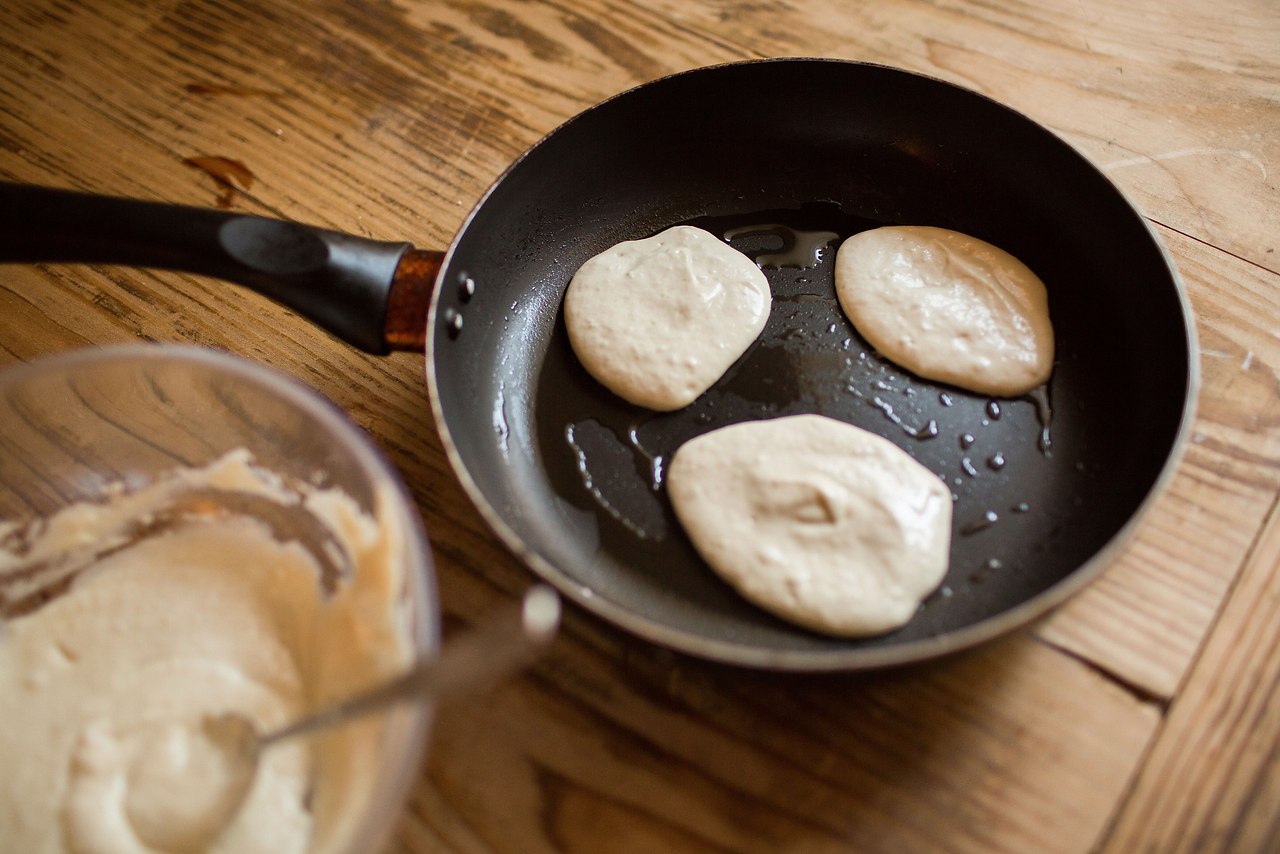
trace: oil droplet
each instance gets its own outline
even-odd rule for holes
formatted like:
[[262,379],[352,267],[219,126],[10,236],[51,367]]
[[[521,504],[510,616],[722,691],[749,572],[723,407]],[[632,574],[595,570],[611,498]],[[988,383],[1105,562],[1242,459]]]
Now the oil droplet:
[[1041,430],[1038,442],[1038,447],[1042,454],[1047,457],[1051,456],[1052,441],[1051,436],[1051,428],[1053,417],[1047,384],[1034,389],[1029,395],[1036,407],[1037,415],[1041,426]]
[[998,420],[1001,416],[1001,409],[999,403],[994,400],[989,400],[986,406],[986,411],[989,417],[993,420]]
[[781,336],[782,340],[789,340],[802,339],[807,337],[807,333],[804,329],[797,327],[792,327],[785,330]]
[[644,421],[629,424],[627,435],[628,442],[632,448],[647,464],[649,470],[650,488],[655,492],[659,491],[663,482],[664,470],[664,458],[659,454],[655,454],[646,449],[640,439],[638,431],[643,425]]
[[969,457],[962,458],[961,465],[966,474],[967,474],[971,477],[975,477],[978,475],[978,471],[973,465]]
[[[937,422],[931,419],[927,424],[920,427],[913,427],[907,424],[895,411],[892,405],[878,397],[873,397],[873,404],[891,421],[911,437],[921,440],[931,439],[937,436],[939,432]],[[861,397],[859,393],[849,386],[849,391],[854,391],[855,395]]]
[[998,515],[995,511],[987,510],[981,519],[965,526],[960,529],[961,535],[968,536],[977,533],[990,527],[998,521]]
[[447,308],[444,314],[444,320],[448,334],[450,338],[457,338],[463,328],[464,323],[461,313],[451,308]]
[[969,582],[977,584],[985,582],[990,576],[994,572],[1002,568],[1002,562],[996,558],[990,558],[979,568],[969,575]]
[[962,450],[966,450],[973,446],[976,440],[976,438],[971,434],[965,433],[960,436],[960,446]]
[[1006,460],[1004,456],[1001,452],[997,452],[992,456],[987,459],[986,463],[987,467],[993,471],[1000,471],[1006,464]]
[[948,407],[952,406],[954,402],[952,397],[947,393],[944,392],[939,394],[939,401],[944,407]]
[[833,323],[830,323],[827,328],[827,333],[832,333],[836,332],[837,328],[837,324]]
[[923,603],[925,606],[929,606],[943,599],[950,599],[955,593],[949,585],[942,585],[936,589],[926,597]]
[[1011,508],[1012,512],[1021,514],[1030,511],[1030,506],[1026,501],[1020,502]]

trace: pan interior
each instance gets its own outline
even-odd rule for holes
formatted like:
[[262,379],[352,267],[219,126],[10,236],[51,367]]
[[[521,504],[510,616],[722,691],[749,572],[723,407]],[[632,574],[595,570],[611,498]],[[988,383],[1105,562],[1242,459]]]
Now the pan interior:
[[[442,278],[432,358],[439,408],[469,489],[519,553],[580,602],[652,639],[691,653],[743,663],[796,667],[856,666],[898,660],[904,650],[937,651],[1055,587],[1085,566],[1116,537],[1158,482],[1181,433],[1191,382],[1191,343],[1177,279],[1148,227],[1109,182],[1063,142],[1016,113],[972,92],[893,69],[845,62],[790,60],[724,66],[670,77],[613,99],[576,118],[535,147],[497,183],[460,236]],[[883,434],[944,479],[955,495],[952,562],[945,584],[901,631],[859,641],[832,639],[787,624],[744,602],[705,567],[678,526],[660,482],[662,464],[690,437],[729,423],[816,411]],[[846,321],[834,297],[833,260],[838,239],[883,224],[933,225],[965,231],[1014,253],[1046,281],[1057,340],[1055,370],[1044,398],[994,399],[920,379],[879,357]],[[683,221],[710,229],[765,265],[775,308],[761,337],[717,385],[685,410],[661,415],[628,405],[592,381],[571,353],[558,311],[565,286],[581,262],[621,240],[642,237]]]

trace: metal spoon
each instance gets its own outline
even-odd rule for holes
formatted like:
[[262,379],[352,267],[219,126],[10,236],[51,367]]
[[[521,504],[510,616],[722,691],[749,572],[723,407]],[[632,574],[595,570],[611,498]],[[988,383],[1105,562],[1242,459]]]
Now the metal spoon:
[[403,675],[307,715],[280,728],[261,734],[250,718],[234,712],[211,715],[204,720],[205,735],[225,753],[226,776],[219,811],[228,819],[238,811],[256,776],[262,751],[281,741],[342,724],[406,700],[451,700],[492,684],[531,662],[557,633],[562,608],[557,593],[540,584],[527,591],[518,610],[504,612],[487,618],[464,636],[445,645],[439,657],[417,663]]

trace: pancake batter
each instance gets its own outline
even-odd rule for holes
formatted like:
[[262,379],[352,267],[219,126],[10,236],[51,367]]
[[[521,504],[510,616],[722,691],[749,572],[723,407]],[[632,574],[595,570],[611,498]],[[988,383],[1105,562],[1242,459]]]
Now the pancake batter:
[[[0,840],[0,850],[30,852],[296,852],[327,849],[361,813],[376,767],[379,723],[370,720],[266,751],[255,779],[239,777],[204,725],[209,714],[241,712],[265,730],[287,722],[326,700],[345,696],[407,665],[412,648],[394,604],[399,586],[400,532],[366,515],[342,492],[295,489],[252,465],[245,452],[234,452],[205,469],[186,470],[103,504],[77,504],[33,525],[0,529],[0,590],[5,619],[0,622]],[[308,549],[298,529],[282,535],[271,526],[301,515],[310,519],[321,542]]]

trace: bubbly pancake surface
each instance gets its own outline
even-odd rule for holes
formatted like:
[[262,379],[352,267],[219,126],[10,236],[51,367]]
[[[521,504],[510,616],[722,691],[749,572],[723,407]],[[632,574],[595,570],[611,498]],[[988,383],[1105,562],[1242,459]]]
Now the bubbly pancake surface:
[[888,440],[845,423],[816,414],[736,424],[700,436],[679,447],[669,468],[666,482],[676,514],[699,553],[715,571],[749,601],[786,619],[818,631],[839,636],[865,636],[891,630],[909,621],[923,598],[940,584],[949,563],[951,495],[939,478]]
[[1045,285],[1026,265],[1002,249],[960,232],[925,226],[888,226],[854,234],[839,247],[836,259],[836,288],[840,304],[859,332],[884,356],[920,376],[994,396],[1018,396],[1046,382],[1052,372],[1054,340]]
[[564,312],[570,343],[580,362],[596,380],[632,404],[660,411],[680,410],[712,386],[758,337],[769,315],[771,299],[768,281],[752,260],[703,229],[678,225],[649,238],[623,242],[586,261],[574,276],[565,295]]

